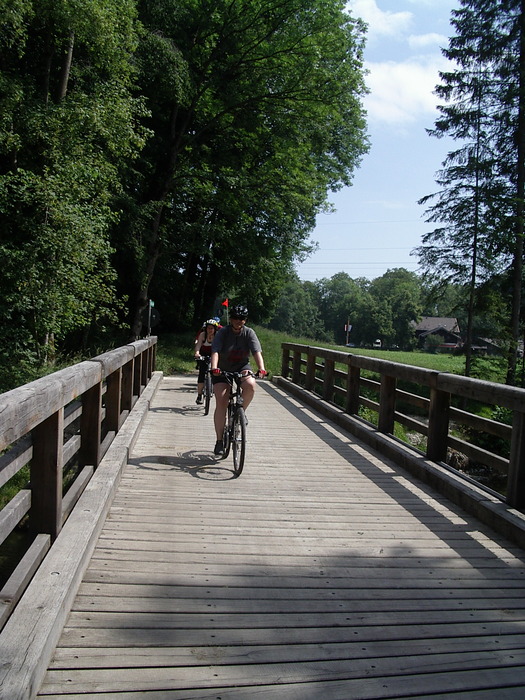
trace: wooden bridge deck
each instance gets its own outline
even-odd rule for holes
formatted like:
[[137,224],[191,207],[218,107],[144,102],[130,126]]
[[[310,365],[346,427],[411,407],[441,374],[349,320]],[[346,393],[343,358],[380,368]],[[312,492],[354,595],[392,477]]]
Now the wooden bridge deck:
[[523,699],[525,695],[525,554],[425,486],[268,382],[261,383],[249,413],[249,442],[245,471],[239,479],[232,479],[231,460],[214,459],[212,418],[195,405],[194,377],[171,377],[163,379],[129,462],[38,697],[86,700],[188,700],[198,698],[221,700],[353,700],[371,698]]

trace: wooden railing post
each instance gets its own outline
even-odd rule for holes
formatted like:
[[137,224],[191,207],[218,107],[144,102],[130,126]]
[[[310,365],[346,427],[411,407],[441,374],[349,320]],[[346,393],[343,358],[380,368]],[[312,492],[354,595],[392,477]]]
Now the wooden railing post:
[[122,390],[121,405],[122,411],[130,411],[133,406],[133,387],[134,365],[134,359],[132,359],[124,365],[122,369]]
[[122,381],[122,368],[119,368],[107,377],[105,398],[106,414],[106,423],[108,431],[113,431],[117,432],[120,428],[121,416],[121,403]]
[[30,468],[31,498],[30,521],[31,531],[35,534],[49,534],[53,541],[58,535],[62,525],[63,448],[64,430],[64,409],[62,408],[32,429],[33,453]]
[[134,361],[133,389],[133,398],[135,402],[135,397],[140,397],[141,393],[142,369],[142,354],[138,354],[140,355],[135,356]]
[[101,382],[97,382],[92,388],[87,390],[82,396],[82,412],[80,422],[80,426],[81,444],[79,454],[79,461],[81,466],[91,465],[97,467],[100,460],[101,430],[101,407],[102,387]]
[[434,375],[433,380],[433,384],[430,389],[430,398],[429,417],[428,434],[426,455],[428,459],[438,462],[442,462],[446,461],[447,451],[447,444],[451,394],[438,389],[435,384],[438,375]]
[[357,415],[359,411],[360,372],[360,368],[355,366],[349,365],[347,373],[347,385],[345,409],[348,414]]
[[307,357],[307,362],[305,384],[305,388],[309,391],[313,391],[315,386],[315,374],[316,356],[310,352],[308,352]]
[[148,357],[149,359],[149,366],[148,377],[150,380],[155,370],[156,360],[156,351],[157,345],[155,344],[149,348],[149,353]]
[[148,382],[148,371],[149,367],[147,350],[140,355],[141,359],[141,394],[142,392],[142,387],[147,386]]
[[288,378],[290,371],[289,366],[290,356],[290,352],[288,347],[282,347],[282,356],[281,373],[284,378]]
[[378,424],[378,428],[380,432],[388,434],[393,434],[394,430],[395,398],[396,390],[396,381],[395,377],[385,375],[381,375]]
[[323,383],[323,388],[322,393],[323,399],[329,402],[333,401],[334,391],[334,376],[335,362],[330,358],[325,358],[324,364]]
[[521,510],[525,507],[525,414],[520,411],[515,411],[513,421],[511,444],[507,485],[507,502],[514,508]]
[[294,350],[293,356],[292,379],[293,383],[300,385],[301,371],[301,350]]

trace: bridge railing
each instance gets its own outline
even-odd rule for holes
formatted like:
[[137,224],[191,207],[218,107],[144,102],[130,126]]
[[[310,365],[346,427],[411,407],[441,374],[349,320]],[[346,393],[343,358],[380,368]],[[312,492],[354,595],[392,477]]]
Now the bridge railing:
[[[509,505],[523,512],[525,508],[525,390],[505,385],[334,350],[284,342],[282,346],[282,376],[360,420],[373,414],[376,421],[366,420],[381,433],[394,436],[396,423],[421,436],[420,448],[412,448],[419,453],[423,452],[428,460],[450,466],[450,455],[463,455],[472,462],[503,476],[505,484],[496,494]],[[489,407],[493,416],[498,411],[509,414],[507,423],[483,416],[480,407]]]
[[[149,337],[100,355],[49,375],[0,395],[0,487],[4,487],[12,478],[29,476],[28,486],[20,488],[0,512],[0,545],[16,538],[24,541],[13,547],[21,552],[18,557],[2,557],[3,570],[8,569],[8,575],[2,575],[3,588],[0,592],[0,629],[4,625],[16,603],[53,542],[113,440],[154,372],[157,337]],[[18,561],[13,569],[13,558]]]

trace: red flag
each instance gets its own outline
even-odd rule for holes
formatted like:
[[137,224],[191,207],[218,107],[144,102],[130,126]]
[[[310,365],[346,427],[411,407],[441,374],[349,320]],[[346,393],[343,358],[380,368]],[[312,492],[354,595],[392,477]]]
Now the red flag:
[[226,298],[226,300],[222,302],[222,304],[220,305],[227,307],[229,306],[228,298]]

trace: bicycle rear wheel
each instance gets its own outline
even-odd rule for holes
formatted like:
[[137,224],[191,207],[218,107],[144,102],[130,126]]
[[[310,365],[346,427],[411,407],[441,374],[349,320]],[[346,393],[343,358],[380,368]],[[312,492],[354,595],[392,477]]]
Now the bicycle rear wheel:
[[208,371],[205,376],[204,395],[205,399],[204,400],[204,415],[208,415],[209,411],[211,397],[212,391],[212,384],[210,372]]
[[234,417],[232,436],[232,445],[234,468],[235,477],[241,474],[243,467],[245,458],[246,444],[246,418],[244,410],[242,407],[237,407]]

